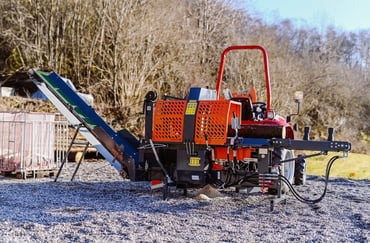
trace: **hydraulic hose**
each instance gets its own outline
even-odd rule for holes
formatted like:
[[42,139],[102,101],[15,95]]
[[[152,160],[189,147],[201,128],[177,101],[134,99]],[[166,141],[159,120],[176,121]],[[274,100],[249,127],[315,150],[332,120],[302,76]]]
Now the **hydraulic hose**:
[[329,174],[332,166],[334,162],[335,161],[340,158],[344,158],[346,156],[333,156],[328,162],[326,169],[325,181],[325,185],[324,190],[322,194],[319,198],[315,199],[308,199],[303,197],[294,189],[292,185],[287,178],[281,175],[279,175],[279,178],[288,186],[294,197],[298,200],[303,203],[310,204],[316,204],[320,202],[325,196],[327,191],[327,187],[329,180]]

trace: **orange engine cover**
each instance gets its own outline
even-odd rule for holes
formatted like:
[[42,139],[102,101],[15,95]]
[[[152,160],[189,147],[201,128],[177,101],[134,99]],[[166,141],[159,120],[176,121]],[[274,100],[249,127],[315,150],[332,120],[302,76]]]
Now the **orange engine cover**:
[[[224,145],[227,138],[228,127],[231,125],[231,121],[234,114],[240,119],[241,115],[241,103],[229,100],[208,100],[206,101],[199,101],[196,109],[195,118],[194,140],[195,144],[206,144],[206,138],[209,145]],[[153,123],[153,141],[162,142],[183,142],[184,124],[185,115],[190,115],[185,113],[188,102],[189,101],[181,100],[179,101],[157,101],[155,109]],[[191,101],[193,106],[195,101]]]

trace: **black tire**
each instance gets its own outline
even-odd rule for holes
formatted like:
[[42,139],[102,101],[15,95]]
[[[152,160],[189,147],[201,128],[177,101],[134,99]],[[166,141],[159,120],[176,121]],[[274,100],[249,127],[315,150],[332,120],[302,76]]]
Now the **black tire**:
[[[278,166],[279,171],[279,174],[287,178],[288,182],[289,181],[292,185],[294,181],[295,163],[295,160],[287,162],[281,163],[279,167]],[[276,149],[274,152],[274,157],[273,159],[274,163],[278,163],[281,161],[290,159],[294,158],[294,153],[292,150],[282,149]],[[281,187],[282,193],[286,193],[289,192],[289,188],[286,184],[282,182]]]
[[306,159],[302,156],[304,155],[298,155],[298,157],[295,162],[294,182],[295,185],[305,185],[306,183]]

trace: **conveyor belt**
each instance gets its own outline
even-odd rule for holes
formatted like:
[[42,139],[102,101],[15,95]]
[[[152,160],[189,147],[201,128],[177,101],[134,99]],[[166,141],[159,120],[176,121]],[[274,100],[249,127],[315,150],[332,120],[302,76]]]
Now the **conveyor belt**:
[[132,158],[137,165],[138,161],[138,151],[130,142],[123,138],[116,132],[96,113],[94,109],[83,100],[72,88],[68,86],[58,74],[54,72],[49,73],[33,70],[31,70],[30,75],[34,83],[67,119],[73,126],[77,127],[83,125],[80,129],[80,133],[96,148],[98,152],[120,172],[122,171],[122,165],[123,163],[131,160],[127,158]]

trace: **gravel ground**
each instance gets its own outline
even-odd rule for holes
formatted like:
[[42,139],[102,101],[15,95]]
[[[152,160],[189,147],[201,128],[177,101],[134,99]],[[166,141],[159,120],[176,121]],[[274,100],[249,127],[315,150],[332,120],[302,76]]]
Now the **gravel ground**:
[[[22,180],[0,177],[0,242],[172,242],[320,242],[368,242],[370,238],[370,207],[369,203],[370,180],[330,179],[327,195],[321,203],[315,206],[306,205],[295,200],[292,195],[288,195],[286,204],[278,204],[273,212],[269,211],[270,197],[260,194],[235,193],[232,189],[221,191],[220,197],[204,200],[194,199],[195,191],[191,191],[188,197],[184,197],[181,190],[173,192],[173,197],[167,201],[163,201],[160,192],[150,193],[149,183],[122,181],[116,171],[106,162],[90,162],[82,164],[75,182],[70,180],[75,164],[69,163],[57,183],[51,178],[46,178]],[[323,178],[309,176],[307,185],[297,188],[303,195],[317,197],[321,194],[324,184]]]

